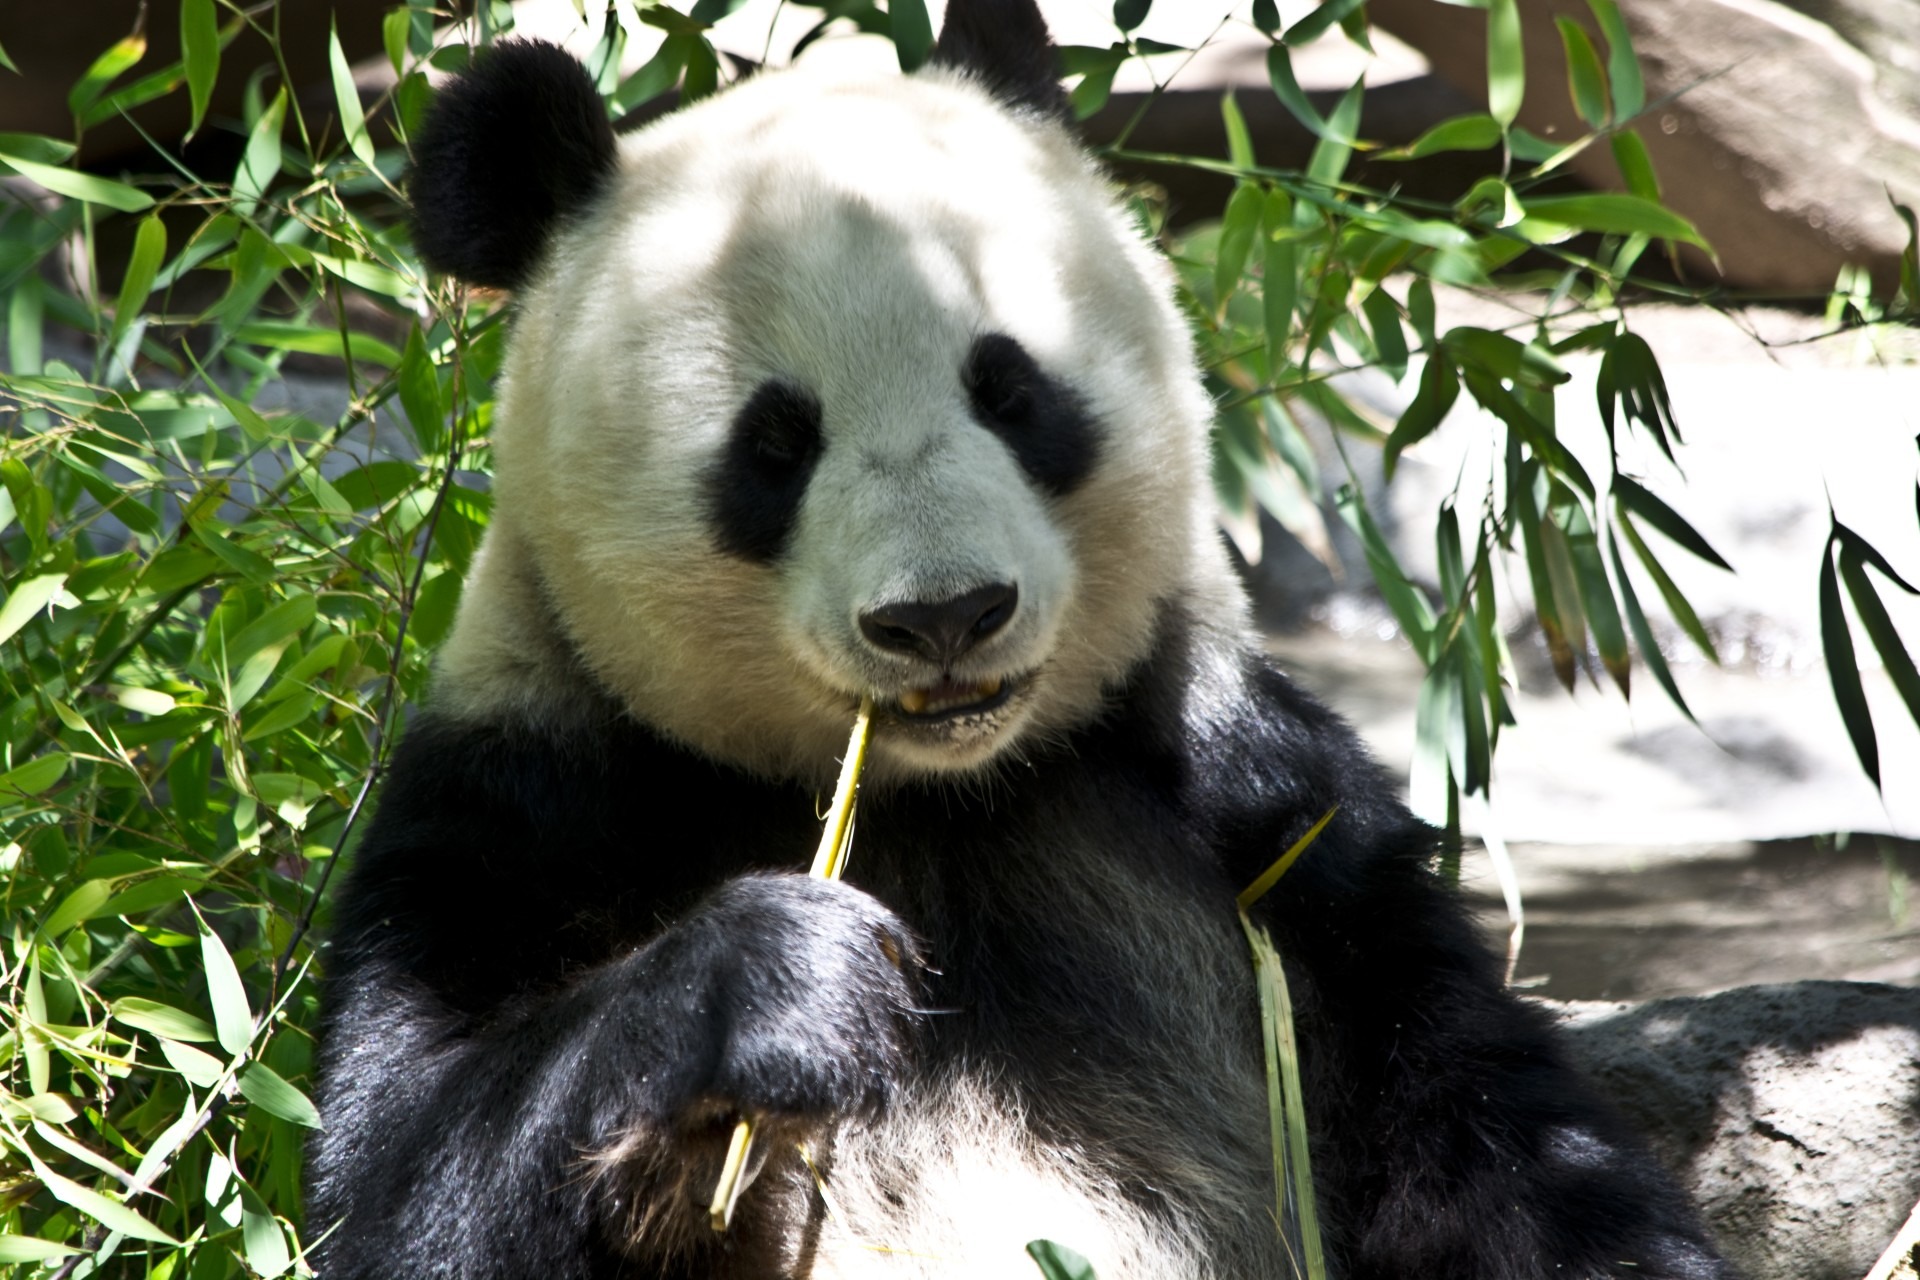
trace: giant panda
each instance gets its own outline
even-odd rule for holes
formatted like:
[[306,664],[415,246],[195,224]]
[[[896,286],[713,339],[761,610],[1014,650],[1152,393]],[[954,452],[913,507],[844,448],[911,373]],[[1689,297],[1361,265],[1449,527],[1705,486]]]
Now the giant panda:
[[[513,294],[510,344],[494,422],[495,512],[422,714],[409,725],[333,916],[308,1225],[322,1277],[1017,1277],[1037,1275],[1023,1246],[1048,1238],[1088,1257],[1101,1280],[1292,1276],[1277,1226],[1258,1000],[1234,897],[1329,808],[1334,820],[1256,911],[1284,956],[1299,1028],[1320,1219],[1333,1275],[1354,1280],[1699,1280],[1730,1275],[1680,1194],[1567,1066],[1543,1015],[1509,996],[1461,906],[1431,871],[1436,842],[1346,728],[1264,658],[1211,513],[1207,399],[1162,262],[1069,132],[1045,26],[1030,0],[954,0],[928,70],[874,81],[800,70],[763,74],[619,139],[580,65],[550,45],[502,42],[444,89],[416,138],[411,190],[416,247],[434,269]],[[847,880],[801,875],[862,696],[879,706]],[[738,1117],[756,1119],[752,1178],[725,1233],[706,1208]]]

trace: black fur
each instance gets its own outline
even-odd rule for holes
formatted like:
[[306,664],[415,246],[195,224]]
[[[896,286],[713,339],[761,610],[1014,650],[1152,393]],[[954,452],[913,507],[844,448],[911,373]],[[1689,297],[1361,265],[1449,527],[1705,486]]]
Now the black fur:
[[966,71],[1007,106],[1062,120],[1072,119],[1070,101],[1060,86],[1056,55],[1044,20],[1033,0],[977,0],[969,4],[950,4],[930,62]]
[[1048,376],[1013,338],[997,333],[978,337],[969,351],[961,376],[976,420],[1007,443],[1024,470],[1047,493],[1060,497],[1074,490],[1087,478],[1097,460],[1099,439],[1096,426],[1077,394]]
[[[1541,1013],[1507,994],[1461,903],[1431,874],[1432,833],[1408,815],[1348,729],[1253,653],[1208,703],[1237,708],[1200,731],[1177,718],[1198,669],[1192,633],[1170,613],[1161,645],[1106,722],[1010,772],[987,801],[940,788],[864,798],[851,888],[769,874],[800,869],[817,833],[813,796],[696,759],[617,715],[561,738],[423,716],[408,733],[336,914],[320,1079],[325,1126],[313,1154],[310,1223],[326,1278],[770,1275],[750,1247],[774,1200],[761,1177],[728,1238],[698,1222],[734,1107],[814,1114],[884,1106],[901,1079],[940,1080],[963,1064],[993,1072],[1020,1100],[1031,1126],[1084,1147],[1149,1206],[1190,1171],[1153,1167],[1149,1134],[1206,1124],[1170,1091],[1166,1057],[1206,1049],[1156,1009],[1157,962],[1125,938],[1101,937],[1035,886],[1066,830],[1101,850],[1132,901],[1201,910],[1231,930],[1233,894],[1330,805],[1340,814],[1258,910],[1287,961],[1303,1046],[1316,1169],[1336,1274],[1352,1280],[1544,1280],[1548,1277],[1728,1278],[1675,1189],[1564,1063]],[[634,1258],[621,1246],[642,1219],[676,1248]],[[925,948],[927,990],[913,994],[913,937]],[[1127,1126],[1091,1100],[1127,1098]],[[944,1013],[905,1022],[915,998]]]
[[557,219],[576,213],[605,186],[616,168],[615,138],[598,94],[581,63],[557,47],[538,42],[509,40],[478,52],[470,69],[441,88],[413,143],[413,165],[408,186],[415,246],[428,267],[476,285],[514,289],[527,282],[544,252]]
[[761,384],[736,416],[722,455],[706,478],[707,513],[718,549],[762,564],[778,559],[785,549],[811,474],[822,448],[822,406],[813,392],[788,380],[776,378]]

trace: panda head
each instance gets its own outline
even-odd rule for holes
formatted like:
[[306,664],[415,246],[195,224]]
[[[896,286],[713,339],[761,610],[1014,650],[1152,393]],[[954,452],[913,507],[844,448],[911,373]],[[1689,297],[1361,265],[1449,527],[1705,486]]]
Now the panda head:
[[612,698],[626,712],[699,753],[766,775],[813,779],[832,769],[862,695],[877,699],[877,774],[897,778],[974,773],[1093,720],[1146,655],[1169,606],[1238,618],[1239,602],[1212,526],[1206,442],[1209,413],[1164,267],[1064,127],[1045,28],[1029,0],[954,1],[932,67],[912,76],[852,80],[801,70],[764,74],[617,140],[580,65],[549,45],[502,43],[445,90],[417,140],[411,191],[417,245],[429,265],[471,282],[515,291],[516,311],[494,423],[496,515],[441,665],[437,698],[459,715],[559,722]]

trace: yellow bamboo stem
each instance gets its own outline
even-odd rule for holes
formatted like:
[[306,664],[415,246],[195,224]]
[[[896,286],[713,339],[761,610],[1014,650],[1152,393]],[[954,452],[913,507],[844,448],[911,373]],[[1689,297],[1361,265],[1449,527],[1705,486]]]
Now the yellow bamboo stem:
[[[854,808],[871,733],[872,699],[869,695],[861,701],[822,834],[809,874],[824,879],[838,879],[842,876],[851,847]],[[715,1232],[727,1231],[739,1196],[755,1130],[753,1116],[744,1116],[737,1121],[709,1209],[710,1222]]]

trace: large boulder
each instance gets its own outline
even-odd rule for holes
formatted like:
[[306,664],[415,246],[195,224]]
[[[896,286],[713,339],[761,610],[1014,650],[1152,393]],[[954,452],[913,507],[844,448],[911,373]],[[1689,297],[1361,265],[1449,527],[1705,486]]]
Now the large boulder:
[[1578,1060],[1650,1139],[1661,1158],[1685,1181],[1725,1251],[1749,1280],[1860,1280],[1880,1257],[1920,1199],[1920,989],[1877,984],[1817,981],[1741,988],[1714,995],[1665,999],[1639,1005],[1582,1003],[1560,1006]]
[[[1799,0],[1793,7],[1770,0],[1619,0],[1645,71],[1649,108],[1638,123],[1671,206],[1693,220],[1717,251],[1727,281],[1739,286],[1813,294],[1831,288],[1843,263],[1864,264],[1883,290],[1892,288],[1907,233],[1888,201],[1888,191],[1908,205],[1920,204],[1920,0]],[[1370,0],[1372,19],[1422,51],[1441,74],[1483,102],[1486,80],[1485,15],[1436,0]],[[1598,36],[1586,0],[1529,0],[1523,7],[1528,86],[1519,122],[1543,136],[1571,138],[1584,131],[1571,105],[1556,18],[1571,18]],[[1581,178],[1598,187],[1621,187],[1608,147],[1591,147],[1571,163]]]

